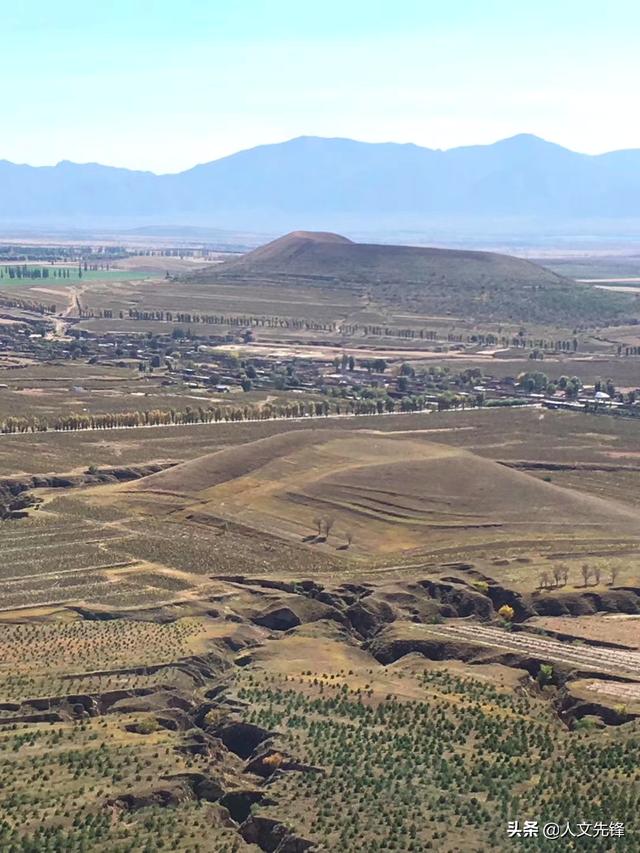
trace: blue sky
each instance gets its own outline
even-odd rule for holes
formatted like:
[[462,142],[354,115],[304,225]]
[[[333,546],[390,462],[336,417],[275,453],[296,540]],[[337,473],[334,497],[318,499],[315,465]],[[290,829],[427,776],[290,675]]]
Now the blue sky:
[[434,148],[489,142],[521,132],[531,132],[577,150],[592,153],[640,145],[640,121],[636,110],[640,65],[636,41],[640,25],[640,6],[630,0],[540,0],[524,3],[501,0],[385,0],[325,0],[317,3],[283,0],[101,0],[100,4],[77,0],[23,0],[2,11],[0,158],[42,166],[64,159],[99,162],[161,172],[178,170],[245,148],[302,135],[345,136],[370,141],[412,142]]

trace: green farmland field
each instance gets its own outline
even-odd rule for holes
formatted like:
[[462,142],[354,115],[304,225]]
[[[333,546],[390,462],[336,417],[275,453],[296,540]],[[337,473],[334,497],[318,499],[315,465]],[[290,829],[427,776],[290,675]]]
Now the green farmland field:
[[65,267],[70,270],[70,278],[60,278],[53,275],[54,270],[63,268],[61,267],[49,267],[41,265],[27,265],[27,271],[49,269],[49,277],[33,278],[24,276],[11,278],[8,273],[8,267],[24,266],[20,264],[6,264],[0,264],[0,288],[13,287],[32,287],[38,285],[50,287],[65,286],[69,284],[84,281],[118,281],[141,280],[149,277],[148,273],[134,270],[83,270],[80,277],[77,267]]

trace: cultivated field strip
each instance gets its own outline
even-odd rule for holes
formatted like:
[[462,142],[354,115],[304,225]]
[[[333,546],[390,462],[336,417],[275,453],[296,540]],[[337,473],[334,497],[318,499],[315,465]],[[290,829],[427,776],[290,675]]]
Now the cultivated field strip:
[[58,531],[54,534],[47,534],[37,538],[27,539],[22,542],[15,541],[3,546],[3,556],[11,559],[11,555],[18,554],[28,558],[30,552],[41,554],[45,551],[53,550],[71,545],[81,545],[88,546],[111,540],[115,540],[127,538],[126,534],[114,528],[110,529],[93,529],[74,532],[66,530]]
[[523,632],[517,633],[508,633],[502,629],[475,624],[468,625],[428,626],[429,632],[448,637],[473,641],[488,646],[572,665],[582,668],[614,673],[625,672],[640,678],[640,652],[635,652],[589,646],[574,646],[555,640]]
[[625,702],[640,702],[640,684],[626,684],[600,680],[587,681],[580,684],[584,690],[599,695],[605,694],[611,696],[617,697]]
[[8,581],[20,578],[55,575],[120,565],[129,558],[119,553],[110,551],[99,543],[81,543],[75,544],[65,544],[52,546],[38,551],[27,549],[21,552],[11,552],[8,556],[3,558],[0,576],[0,581]]
[[4,584],[0,583],[0,612],[30,607],[59,606],[73,602],[95,602],[108,607],[127,608],[142,607],[164,603],[170,595],[165,588],[158,588],[139,584],[132,581],[107,579],[101,572],[114,566],[90,568],[73,573],[66,577],[48,577],[36,579],[30,578],[23,583],[15,582]]

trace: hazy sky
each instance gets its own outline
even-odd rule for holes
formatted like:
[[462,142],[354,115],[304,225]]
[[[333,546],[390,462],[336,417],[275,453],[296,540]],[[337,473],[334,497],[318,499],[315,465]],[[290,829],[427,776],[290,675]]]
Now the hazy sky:
[[18,0],[2,0],[0,55],[1,105],[0,158],[40,165],[67,159],[173,172],[241,149],[300,135],[344,136],[370,141],[409,141],[435,148],[490,142],[521,132],[531,132],[577,150],[592,153],[640,145],[640,119],[638,114],[640,6],[633,0],[538,0],[526,3],[513,0],[339,0],[224,0]]

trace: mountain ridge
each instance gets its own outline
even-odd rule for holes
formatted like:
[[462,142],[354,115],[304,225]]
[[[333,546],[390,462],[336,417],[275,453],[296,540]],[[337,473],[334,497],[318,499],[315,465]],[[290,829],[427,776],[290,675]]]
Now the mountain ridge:
[[384,147],[442,154],[478,149],[497,148],[514,144],[529,144],[545,146],[568,152],[573,155],[594,159],[632,152],[640,154],[640,148],[622,148],[596,154],[575,151],[560,144],[531,133],[523,132],[488,143],[467,144],[445,148],[433,148],[416,143],[387,141],[383,142],[372,142],[340,136],[320,136],[309,134],[303,134],[273,143],[263,143],[238,150],[214,159],[200,162],[176,172],[159,172],[131,167],[104,164],[94,160],[84,161],[76,161],[65,158],[53,164],[34,164],[18,162],[0,157],[0,167],[2,164],[39,170],[56,169],[63,166],[96,167],[139,174],[145,174],[157,177],[168,177],[185,174],[199,168],[208,166],[259,150],[310,142],[327,143],[346,143],[358,146]]
[[300,136],[284,142],[257,146],[175,173],[165,174],[64,160],[53,166],[19,165],[0,159],[0,220],[48,221],[111,218],[118,221],[185,221],[267,230],[345,230],[345,223],[366,228],[382,221],[401,221],[404,227],[434,220],[534,218],[553,221],[596,219],[640,219],[640,149],[624,149],[595,155],[578,153],[531,134],[520,134],[489,144],[435,150],[410,143],[369,143],[337,137]]

